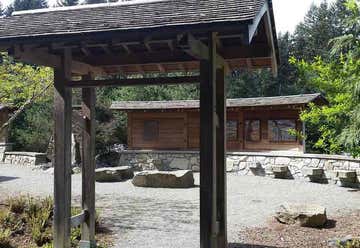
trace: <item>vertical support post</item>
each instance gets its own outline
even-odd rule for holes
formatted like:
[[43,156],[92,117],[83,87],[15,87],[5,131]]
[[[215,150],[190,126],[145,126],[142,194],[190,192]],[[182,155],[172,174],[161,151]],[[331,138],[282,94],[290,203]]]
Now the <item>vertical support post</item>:
[[72,124],[71,120],[72,110],[72,105],[71,101],[72,95],[71,89],[65,87],[67,81],[71,80],[71,50],[65,49],[62,58],[62,64],[60,68],[56,68],[54,72],[54,86],[55,90],[54,99],[54,121],[55,125],[54,130],[54,143],[55,147],[54,152],[54,230],[54,248],[70,248],[70,233],[71,225],[70,220],[71,216],[71,128]]
[[83,131],[82,142],[82,207],[86,214],[85,221],[82,225],[82,239],[80,243],[80,248],[87,248],[96,247],[95,232],[95,217],[96,213],[95,206],[95,112],[96,92],[94,88],[82,88],[82,112],[87,125]]
[[224,73],[223,69],[217,72],[216,65],[216,36],[214,32],[209,35],[209,60],[202,60],[200,63],[200,73],[201,77],[200,88],[200,124],[201,128],[200,133],[200,248],[226,248],[226,204],[225,197],[226,193],[225,164],[225,135],[224,131],[225,127],[225,100]]
[[302,134],[303,138],[302,142],[303,148],[303,153],[306,153],[306,124],[303,120],[302,125]]
[[224,68],[222,68],[217,70],[216,79],[216,109],[218,120],[218,125],[216,129],[216,183],[217,189],[216,188],[217,207],[217,220],[219,223],[219,230],[217,242],[218,247],[227,247],[227,210],[226,205],[227,201],[226,180],[226,117],[226,88],[225,81]]

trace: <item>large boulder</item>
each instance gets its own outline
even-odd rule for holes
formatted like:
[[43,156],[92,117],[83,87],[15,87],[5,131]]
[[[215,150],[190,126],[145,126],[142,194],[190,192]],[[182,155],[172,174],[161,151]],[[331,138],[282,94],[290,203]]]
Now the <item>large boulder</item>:
[[316,228],[324,226],[327,220],[326,212],[326,208],[318,205],[308,204],[283,204],[276,213],[275,217],[280,223],[287,224],[298,224],[303,227],[312,227]]
[[134,174],[132,169],[128,166],[123,166],[119,167],[114,167],[100,168],[95,170],[95,180],[98,182],[119,182],[127,180],[133,178]]
[[136,174],[132,181],[133,185],[139,187],[167,188],[188,188],[194,186],[194,181],[193,172],[189,170],[181,170],[177,171],[144,171]]

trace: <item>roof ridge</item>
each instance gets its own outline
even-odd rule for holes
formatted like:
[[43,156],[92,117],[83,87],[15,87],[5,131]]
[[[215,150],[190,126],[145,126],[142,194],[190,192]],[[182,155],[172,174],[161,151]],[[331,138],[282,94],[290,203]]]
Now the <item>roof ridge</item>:
[[163,2],[172,1],[170,0],[121,0],[117,2],[111,2],[95,4],[90,4],[71,6],[55,7],[43,8],[39,9],[27,10],[16,11],[12,13],[12,16],[26,15],[44,13],[54,12],[65,11],[73,10],[90,9],[95,8],[123,6],[142,4],[149,4],[159,2]]

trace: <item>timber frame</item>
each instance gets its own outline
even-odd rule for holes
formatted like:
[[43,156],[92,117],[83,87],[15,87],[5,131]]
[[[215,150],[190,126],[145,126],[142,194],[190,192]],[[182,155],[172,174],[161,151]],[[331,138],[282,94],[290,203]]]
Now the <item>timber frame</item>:
[[[200,111],[201,121],[200,156],[201,160],[200,189],[200,248],[227,248],[226,211],[225,130],[226,110],[226,89],[225,76],[232,71],[244,68],[252,69],[269,68],[276,74],[278,61],[277,41],[271,0],[244,1],[240,0],[189,0],[185,1],[163,0],[151,0],[147,3],[142,1],[135,0],[131,2],[28,11],[15,13],[10,17],[0,19],[0,51],[5,51],[17,61],[54,68],[54,118],[55,122],[54,187],[55,204],[54,219],[54,248],[70,248],[70,228],[81,225],[82,234],[81,247],[95,247],[95,124],[96,87],[114,86],[118,87],[148,85],[192,83],[200,83]],[[76,216],[71,217],[71,156],[72,88],[82,88],[82,116],[73,117],[81,124],[83,132],[82,203],[83,212]]]

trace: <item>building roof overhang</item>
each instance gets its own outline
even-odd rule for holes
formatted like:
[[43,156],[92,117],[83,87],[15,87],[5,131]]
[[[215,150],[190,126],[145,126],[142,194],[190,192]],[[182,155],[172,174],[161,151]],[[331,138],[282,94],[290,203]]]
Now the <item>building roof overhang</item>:
[[19,61],[40,65],[55,67],[59,66],[64,49],[70,49],[72,56],[72,71],[74,75],[86,75],[90,73],[95,75],[112,74],[131,75],[149,73],[164,73],[183,72],[192,73],[199,70],[199,58],[185,49],[182,43],[184,37],[190,36],[196,41],[207,46],[208,32],[216,32],[218,53],[224,60],[228,69],[233,70],[244,68],[271,68],[276,75],[279,59],[276,32],[271,0],[206,0],[189,0],[185,1],[165,0],[155,0],[145,1],[135,0],[131,2],[60,8],[17,12],[12,16],[0,19],[0,51],[7,51]]

